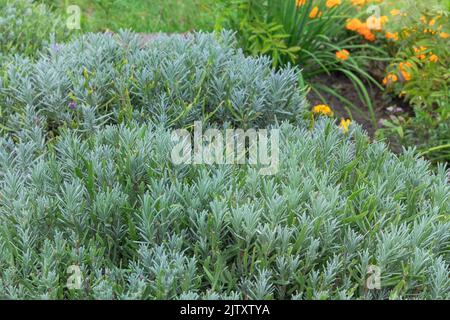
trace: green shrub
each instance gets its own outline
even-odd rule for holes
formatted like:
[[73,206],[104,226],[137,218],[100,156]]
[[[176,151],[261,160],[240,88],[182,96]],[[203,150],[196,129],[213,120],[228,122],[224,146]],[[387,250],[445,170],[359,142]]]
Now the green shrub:
[[[14,141],[2,137],[0,152],[0,298],[98,299],[103,298],[183,299],[190,298],[291,299],[396,299],[448,299],[450,291],[449,272],[450,185],[443,166],[433,175],[429,163],[416,157],[411,150],[398,157],[390,153],[382,143],[371,143],[359,127],[353,126],[348,137],[329,120],[320,120],[311,132],[303,122],[297,127],[287,124],[281,125],[280,170],[275,176],[260,176],[252,166],[174,166],[170,160],[170,132],[160,127],[136,124],[108,126],[84,139],[74,130],[64,131],[55,143],[45,145],[44,130],[36,125],[39,115],[29,113],[27,128]],[[381,270],[381,290],[369,290],[365,287],[369,265],[377,265]],[[80,267],[82,277],[80,290],[65,288],[71,273],[70,265]]]
[[124,32],[117,35],[107,34],[88,34],[66,45],[60,45],[56,50],[50,48],[47,54],[35,63],[17,56],[5,71],[0,86],[0,100],[5,108],[2,122],[4,126],[14,130],[11,118],[24,113],[26,106],[31,106],[47,117],[51,131],[63,124],[79,128],[87,112],[90,120],[95,113],[94,118],[116,122],[134,119],[141,121],[155,120],[170,125],[184,126],[200,119],[222,122],[227,122],[243,127],[263,125],[275,119],[296,119],[305,108],[305,100],[297,85],[298,73],[295,69],[272,71],[270,58],[246,58],[241,51],[234,48],[234,36],[229,32],[223,32],[221,36],[209,34],[199,34],[171,37],[164,36],[146,43],[136,34]]
[[31,0],[0,0],[0,63],[6,55],[21,54],[29,56],[36,56],[39,51],[53,41],[59,41],[64,38],[66,34],[65,25],[58,15],[54,13],[45,5],[36,3]]
[[407,0],[389,2],[383,9],[389,16],[386,30],[390,36],[388,47],[394,58],[386,70],[389,76],[398,81],[385,81],[388,91],[399,96],[410,104],[414,110],[414,116],[404,114],[385,123],[386,125],[382,133],[400,140],[405,146],[417,146],[419,150],[433,161],[443,161],[450,162],[450,139],[449,135],[450,121],[450,35],[449,10],[444,5],[444,0],[440,6],[438,0],[422,2]]

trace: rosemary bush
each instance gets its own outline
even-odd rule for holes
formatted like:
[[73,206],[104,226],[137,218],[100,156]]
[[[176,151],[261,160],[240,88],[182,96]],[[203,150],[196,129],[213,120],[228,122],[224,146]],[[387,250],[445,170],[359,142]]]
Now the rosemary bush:
[[26,58],[16,57],[4,73],[0,86],[1,102],[5,107],[3,125],[11,129],[10,115],[22,114],[28,105],[47,117],[50,130],[54,131],[62,125],[78,129],[84,110],[89,109],[104,120],[115,123],[129,121],[133,119],[141,121],[155,121],[169,125],[185,126],[196,120],[227,122],[243,127],[258,126],[274,120],[296,119],[305,108],[305,99],[297,86],[298,72],[291,68],[278,71],[272,71],[270,59],[245,57],[242,52],[234,47],[234,35],[228,31],[218,35],[197,33],[193,35],[168,37],[164,36],[146,43],[137,35],[126,31],[116,35],[108,34],[88,34],[66,45],[52,46],[44,56],[35,63]]
[[[281,125],[281,161],[279,173],[273,177],[261,176],[252,166],[174,166],[170,160],[171,140],[169,131],[161,126],[133,123],[108,126],[88,135],[75,130],[65,130],[51,143],[46,144],[40,116],[29,108],[24,119],[26,127],[13,138],[3,137],[0,142],[0,294],[1,298],[100,299],[345,299],[446,299],[450,298],[449,265],[450,187],[444,166],[432,173],[429,163],[416,157],[411,150],[398,157],[389,152],[382,143],[371,143],[359,127],[354,126],[349,136],[345,135],[329,120],[319,120],[312,131],[307,123]],[[369,265],[377,265],[381,270],[381,290],[369,290],[365,287]],[[80,289],[66,289],[69,266],[79,266],[82,276]]]

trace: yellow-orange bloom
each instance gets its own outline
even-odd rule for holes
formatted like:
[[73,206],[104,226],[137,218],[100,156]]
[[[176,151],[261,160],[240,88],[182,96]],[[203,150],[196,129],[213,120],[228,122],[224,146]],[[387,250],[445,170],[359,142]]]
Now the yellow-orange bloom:
[[420,47],[414,47],[414,50],[416,54],[416,57],[421,60],[427,59],[426,58],[425,52],[427,49],[427,47],[422,46]]
[[434,54],[429,57],[429,61],[434,62],[438,62],[439,60],[438,56]]
[[363,6],[366,2],[366,0],[352,0],[352,4],[354,5],[358,5]]
[[359,30],[363,24],[359,19],[356,18],[348,20],[346,27],[348,30],[355,31]]
[[350,52],[344,49],[345,50],[343,50],[336,52],[336,58],[339,60],[347,60],[349,58],[350,54]]
[[446,33],[447,32],[442,32],[441,34],[440,32],[440,37],[446,39],[450,37],[450,34]]
[[313,107],[312,112],[315,114],[320,114],[328,116],[332,116],[333,115],[333,111],[332,110],[328,105],[317,105]]
[[400,10],[396,9],[392,9],[390,12],[391,15],[396,16],[400,14]]
[[349,127],[351,123],[351,120],[349,119],[343,119],[342,117],[339,127],[344,133],[348,133],[349,131]]
[[389,85],[398,81],[398,77],[396,75],[392,74],[388,74],[383,80],[383,84],[385,85]]
[[399,38],[398,33],[398,32],[393,33],[389,32],[387,32],[385,36],[386,36],[387,39],[392,39],[390,40],[398,41]]
[[309,15],[310,18],[312,19],[316,18],[319,14],[319,9],[317,6],[313,8]]
[[[359,19],[355,18],[353,19],[349,19],[347,22],[346,29],[357,32],[365,38],[366,40],[371,41],[375,41],[376,37],[369,27],[367,22],[363,23]],[[384,19],[380,19],[380,23],[383,23]],[[370,23],[370,18],[369,21]]]
[[406,71],[404,70],[408,69],[412,68],[412,66],[413,66],[411,62],[407,61],[408,62],[400,62],[399,65],[400,70]]
[[366,21],[366,23],[369,29],[380,31],[385,23],[388,22],[388,17],[386,16],[382,16],[378,18],[374,16],[370,16]]
[[414,51],[417,53],[421,53],[427,50],[427,47],[423,46],[419,46],[421,47],[414,47]]
[[375,41],[376,39],[376,37],[367,26],[368,25],[364,24],[363,25],[358,31],[366,40],[371,41]]
[[401,70],[400,72],[402,76],[402,78],[406,81],[410,81],[411,79],[412,78],[410,73],[405,70]]
[[341,4],[343,2],[340,0],[327,0],[326,5],[327,8],[332,8]]
[[298,7],[302,6],[306,4],[306,0],[296,0],[296,6]]

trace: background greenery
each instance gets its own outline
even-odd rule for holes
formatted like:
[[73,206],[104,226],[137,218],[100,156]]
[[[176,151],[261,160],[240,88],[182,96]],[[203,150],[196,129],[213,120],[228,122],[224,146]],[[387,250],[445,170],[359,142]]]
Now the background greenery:
[[48,46],[50,43],[64,40],[68,36],[68,32],[64,26],[64,21],[60,15],[54,12],[47,6],[42,6],[38,3],[30,0],[20,0],[16,1],[4,0],[0,0],[0,63],[9,56],[16,54],[23,54],[30,57],[35,57],[44,46]]
[[216,19],[220,12],[220,0],[216,5],[215,1],[203,0],[94,0],[45,0],[46,3],[53,6],[61,15],[65,15],[65,8],[69,5],[78,5],[82,10],[82,26],[83,32],[93,31],[116,30],[123,28],[129,28],[137,32],[185,32],[194,30],[212,30]]

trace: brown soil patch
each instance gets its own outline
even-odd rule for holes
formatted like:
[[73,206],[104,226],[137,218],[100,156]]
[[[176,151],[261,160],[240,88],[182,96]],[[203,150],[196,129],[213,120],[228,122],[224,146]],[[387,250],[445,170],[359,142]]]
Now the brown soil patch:
[[[371,137],[374,137],[376,130],[380,128],[382,119],[388,119],[390,116],[401,113],[409,112],[409,105],[400,100],[394,99],[387,95],[376,86],[367,84],[367,89],[373,104],[374,111],[377,122],[376,125],[372,121],[368,107],[361,101],[353,84],[348,78],[341,74],[337,73],[331,75],[323,74],[316,77],[310,82],[315,83],[319,83],[332,89],[337,92],[354,105],[352,106],[333,95],[328,93],[320,93],[326,101],[326,104],[332,108],[337,118],[350,118],[354,121],[362,125],[364,129],[368,132]],[[311,90],[307,96],[312,106],[324,103],[319,96]]]

